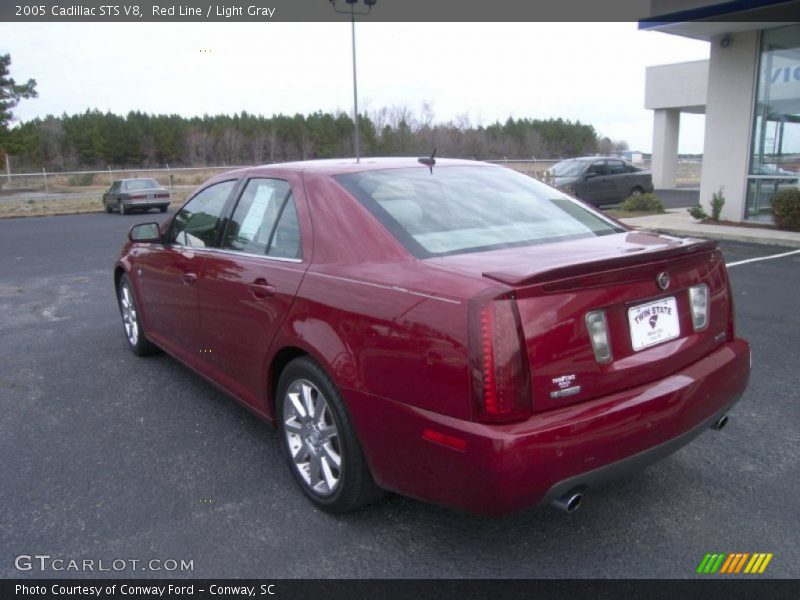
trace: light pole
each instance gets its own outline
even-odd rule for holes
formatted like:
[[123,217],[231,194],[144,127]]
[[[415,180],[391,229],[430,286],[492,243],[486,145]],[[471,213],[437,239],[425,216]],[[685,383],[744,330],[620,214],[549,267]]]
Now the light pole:
[[333,7],[336,12],[342,14],[350,14],[351,19],[352,52],[353,74],[353,91],[354,103],[353,114],[355,130],[354,147],[356,161],[360,163],[359,130],[358,97],[357,90],[356,51],[355,24],[355,15],[368,15],[371,11],[372,7],[376,4],[377,0],[363,0],[366,10],[355,11],[355,7],[359,0],[345,0],[345,4],[349,5],[349,10],[340,10],[336,5],[336,0],[330,0]]

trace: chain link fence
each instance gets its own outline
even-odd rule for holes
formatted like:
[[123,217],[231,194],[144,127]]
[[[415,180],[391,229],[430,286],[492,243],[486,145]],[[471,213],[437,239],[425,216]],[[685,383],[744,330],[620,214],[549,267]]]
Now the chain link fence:
[[0,175],[0,192],[4,195],[26,194],[35,196],[99,192],[108,188],[114,180],[126,178],[153,178],[169,189],[192,187],[197,186],[216,174],[244,167],[245,166],[224,166],[136,169],[124,169],[89,170],[60,172],[49,172],[43,168],[41,172],[15,173],[7,166],[6,171]]

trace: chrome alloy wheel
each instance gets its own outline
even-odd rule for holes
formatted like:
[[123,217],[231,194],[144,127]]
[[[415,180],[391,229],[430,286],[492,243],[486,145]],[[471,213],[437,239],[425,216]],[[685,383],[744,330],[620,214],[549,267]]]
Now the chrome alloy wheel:
[[139,337],[139,329],[135,304],[134,304],[131,291],[128,282],[124,280],[120,286],[119,297],[123,323],[128,341],[133,346],[137,345]]
[[304,482],[314,493],[323,496],[329,496],[335,493],[341,481],[342,469],[342,455],[338,430],[327,402],[319,388],[306,379],[297,379],[290,384],[283,401],[283,429],[294,466]]

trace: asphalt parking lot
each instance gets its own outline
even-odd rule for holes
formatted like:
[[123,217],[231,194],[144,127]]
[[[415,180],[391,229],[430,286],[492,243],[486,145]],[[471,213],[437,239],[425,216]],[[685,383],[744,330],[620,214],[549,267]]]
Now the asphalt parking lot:
[[[274,430],[168,356],[138,359],[127,350],[112,288],[112,266],[130,224],[164,218],[155,213],[125,217],[101,214],[0,220],[0,577],[125,576],[353,578],[584,577],[690,578],[707,552],[771,552],[775,555],[763,577],[800,578],[800,379],[800,320],[797,301],[800,290],[800,255],[733,266],[730,271],[736,299],[738,332],[752,343],[754,361],[750,387],[723,432],[709,431],[673,456],[636,475],[589,493],[580,511],[567,516],[545,506],[503,519],[476,517],[393,495],[352,515],[329,516],[307,503],[281,460]],[[61,572],[15,569],[16,555],[45,554],[66,559],[193,560],[192,571]],[[773,247],[722,243],[727,262],[783,252]]]

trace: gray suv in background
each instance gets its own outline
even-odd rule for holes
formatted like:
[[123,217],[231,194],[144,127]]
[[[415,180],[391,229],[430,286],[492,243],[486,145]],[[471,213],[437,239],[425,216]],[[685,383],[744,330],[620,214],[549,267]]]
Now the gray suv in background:
[[624,160],[612,157],[583,157],[561,161],[547,171],[547,182],[553,186],[594,205],[599,205],[619,202],[630,196],[652,192],[654,188],[650,171],[643,170]]

